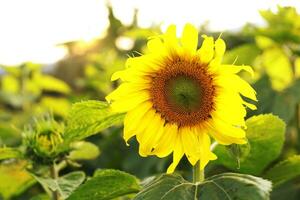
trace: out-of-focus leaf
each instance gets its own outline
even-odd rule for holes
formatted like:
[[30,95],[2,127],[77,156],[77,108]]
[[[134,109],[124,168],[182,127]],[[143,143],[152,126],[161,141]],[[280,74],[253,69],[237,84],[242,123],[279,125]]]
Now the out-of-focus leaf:
[[140,189],[137,179],[133,176],[124,172],[116,170],[97,170],[92,178],[87,181],[73,192],[67,200],[104,200],[115,199],[115,198],[130,194],[137,193]]
[[123,121],[124,115],[123,113],[113,113],[107,103],[98,101],[83,101],[85,102],[76,103],[73,105],[68,117],[67,122],[66,130],[64,136],[65,142],[71,142],[80,140],[97,133],[104,129],[120,123]]
[[156,199],[171,200],[200,200],[204,199],[219,200],[229,199],[244,200],[264,200],[269,199],[269,194],[271,190],[271,184],[270,182],[260,178],[248,175],[239,174],[231,173],[224,173],[208,178],[204,182],[200,183],[191,183],[185,180],[179,175],[163,175],[155,179],[149,183],[145,185],[144,189],[140,192],[137,195],[134,199],[137,200],[152,200]]
[[74,160],[90,160],[94,159],[98,157],[100,153],[100,151],[98,147],[92,143],[84,141],[79,141],[71,144],[71,148],[73,149],[68,157],[69,159]]
[[276,43],[271,39],[267,37],[263,36],[256,36],[255,39],[256,43],[259,48],[264,49],[270,48],[276,46]]
[[277,164],[269,170],[268,170],[264,176],[266,178],[272,181],[274,185],[274,186],[278,186],[296,177],[300,176],[300,156],[298,155],[294,156],[293,156]]
[[51,200],[49,196],[46,194],[40,194],[38,195],[37,195],[31,198],[30,200]]
[[5,199],[9,199],[13,196],[16,196],[20,194],[35,183],[35,181],[33,177],[25,170],[26,165],[26,161],[19,161],[21,162],[6,163],[2,163],[0,166],[0,196],[1,196]]
[[21,158],[22,156],[22,154],[18,149],[5,147],[4,148],[0,148],[0,160],[2,160],[12,158]]
[[71,108],[71,104],[67,99],[63,98],[45,97],[44,97],[41,99],[40,106],[49,112],[49,110],[54,113],[52,114],[58,115],[64,117],[66,117],[68,113]]
[[256,45],[252,44],[245,44],[240,46],[239,46],[229,51],[227,51],[223,59],[223,63],[229,64],[233,64],[235,61],[235,64],[240,65],[252,65],[252,64],[261,51],[258,49]]
[[2,92],[11,93],[16,94],[20,92],[20,86],[19,82],[17,78],[11,75],[6,75],[2,77],[1,82],[1,88]]
[[37,85],[43,90],[57,92],[65,94],[69,94],[71,91],[70,87],[64,82],[61,80],[49,75],[35,74],[34,79],[33,79],[36,85]]
[[[272,112],[274,97],[276,96],[276,92],[272,89],[271,83],[268,76],[264,75],[266,76],[262,76],[258,81],[253,84],[254,89],[257,91],[257,98],[260,101],[256,102],[257,108],[257,110],[251,111],[250,110],[251,115],[250,116],[261,114],[268,113]],[[267,102],[269,103],[264,103]]]
[[[214,161],[231,169],[239,172],[253,174],[258,175],[274,160],[279,156],[284,142],[285,127],[285,123],[279,118],[271,114],[266,114],[252,117],[246,121],[247,128],[246,133],[248,140],[249,144],[241,146],[240,151],[241,151],[240,155],[245,155],[244,157],[236,158],[231,154],[227,151],[226,146],[218,145],[214,152],[218,155],[218,160]],[[243,151],[248,151],[250,147],[250,152],[244,154]],[[238,159],[240,162],[240,169],[238,163]]]
[[273,88],[276,90],[281,91],[287,87],[292,83],[293,77],[293,73],[292,69],[291,64],[288,57],[283,51],[282,49],[278,48],[270,48],[266,50],[265,50],[261,56],[261,60],[262,64],[271,80]]
[[295,64],[294,62],[295,68],[295,76],[296,78],[300,78],[300,57],[297,57],[295,60]]
[[64,199],[68,198],[68,197],[85,179],[85,173],[80,171],[75,171],[58,178],[59,179],[56,179],[40,177],[33,175],[37,181],[43,185],[44,187],[48,188],[53,191],[58,191],[59,193],[62,197]]
[[296,106],[300,101],[300,79],[298,80],[293,82],[293,85],[292,85],[288,88],[282,92],[278,94],[274,97],[274,102],[272,112],[280,117],[288,124],[295,114],[296,110]]

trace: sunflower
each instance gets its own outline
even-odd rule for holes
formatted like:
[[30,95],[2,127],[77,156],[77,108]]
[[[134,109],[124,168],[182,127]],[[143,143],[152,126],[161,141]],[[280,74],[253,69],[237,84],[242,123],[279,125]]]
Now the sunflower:
[[211,138],[220,144],[226,145],[233,144],[246,144],[245,131],[245,122],[246,108],[255,109],[254,105],[244,100],[249,99],[256,101],[256,92],[249,84],[237,75],[242,69],[253,75],[252,67],[246,66],[225,65],[221,64],[226,45],[220,37],[216,40],[203,34],[203,41],[200,49],[197,49],[198,41],[198,33],[196,28],[190,24],[186,24],[181,37],[176,38],[176,26],[170,25],[165,34],[151,37],[147,44],[148,50],[147,54],[127,59],[125,70],[119,71],[112,75],[112,81],[122,79],[122,84],[105,98],[111,103],[112,109],[117,112],[126,112],[124,123],[124,138],[126,142],[134,135],[139,143],[139,155],[144,156],[155,155],[159,157],[166,157],[173,152],[173,162],[169,167],[166,173],[172,173],[184,155],[193,166],[200,160],[200,169],[204,169],[208,162],[217,158],[210,150]]

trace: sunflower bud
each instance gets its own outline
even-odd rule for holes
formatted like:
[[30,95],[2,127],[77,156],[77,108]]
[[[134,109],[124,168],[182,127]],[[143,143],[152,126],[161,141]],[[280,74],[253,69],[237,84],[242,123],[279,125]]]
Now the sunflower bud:
[[55,121],[53,118],[48,116],[36,121],[33,125],[26,128],[23,134],[25,143],[29,151],[34,152],[35,155],[39,157],[48,158],[54,158],[60,154],[61,152],[61,147],[63,143],[63,140],[62,136],[63,132],[63,126]]

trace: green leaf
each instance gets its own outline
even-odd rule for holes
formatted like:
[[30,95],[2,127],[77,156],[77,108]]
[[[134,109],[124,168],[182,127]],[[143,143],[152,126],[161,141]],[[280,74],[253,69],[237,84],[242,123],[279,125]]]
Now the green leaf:
[[280,185],[298,176],[300,176],[300,155],[296,155],[289,158],[275,165],[274,167],[267,171],[264,177],[272,181],[275,187]]
[[289,123],[293,118],[295,114],[296,110],[296,106],[300,101],[300,79],[294,81],[292,85],[274,97],[273,114],[277,115],[283,119],[286,123]]
[[35,179],[45,187],[48,188],[53,191],[58,191],[64,200],[65,199],[85,180],[85,176],[84,172],[80,171],[75,171],[58,178],[58,179],[47,178],[41,177],[34,175]]
[[74,160],[90,160],[94,159],[98,157],[100,153],[100,151],[98,147],[92,143],[84,141],[79,141],[71,144],[71,148],[73,149],[70,153],[68,157],[69,159]]
[[26,165],[27,165],[25,161],[19,161],[17,162],[1,163],[0,168],[0,200],[2,195],[3,199],[9,199],[14,196],[16,196],[20,194],[30,187],[36,182],[32,176],[26,171]]
[[218,175],[214,176],[207,179],[201,183],[191,183],[185,180],[179,175],[162,175],[145,185],[144,189],[140,192],[137,195],[134,199],[137,200],[196,200],[208,199],[211,200],[222,200],[226,199],[231,200],[231,199],[240,200],[264,200],[269,199],[269,193],[271,189],[271,184],[270,182],[254,176],[240,174],[228,173]]
[[64,138],[67,142],[71,142],[81,140],[87,137],[95,134],[107,128],[120,123],[123,121],[124,115],[123,113],[113,113],[110,108],[108,103],[99,101],[83,101],[85,102],[76,103],[72,106],[71,110],[67,119],[67,125],[65,134]]
[[13,158],[21,158],[23,156],[21,152],[18,149],[5,147],[4,148],[0,148],[0,160],[8,159]]
[[[218,155],[218,159],[214,162],[216,162],[223,165],[232,170],[244,173],[248,173],[258,175],[273,161],[280,155],[282,147],[283,147],[285,130],[285,123],[279,118],[271,114],[264,115],[260,115],[252,117],[246,121],[247,128],[246,133],[248,140],[249,144],[245,145],[240,145],[238,154],[243,156],[239,158],[234,157],[228,150],[226,146],[218,145],[214,152]],[[238,158],[240,162],[240,166],[238,166],[237,160]]]
[[57,182],[58,184],[58,190],[61,195],[64,199],[68,197],[85,179],[85,173],[80,171],[76,172],[72,172],[59,178]]
[[87,181],[72,193],[68,200],[105,200],[112,199],[126,195],[130,194],[137,193],[140,189],[137,179],[133,176],[124,172],[116,170],[97,170],[92,178]]
[[235,62],[235,64],[240,65],[252,65],[252,64],[257,56],[259,55],[260,51],[254,44],[246,44],[237,47],[232,50],[226,52],[225,56],[224,54],[223,62],[227,64],[231,64]]
[[44,194],[40,194],[35,196],[34,195],[31,199],[30,197],[30,200],[51,200],[49,196],[50,195]]
[[33,79],[36,85],[37,85],[43,90],[57,92],[65,94],[69,94],[71,91],[70,87],[64,82],[63,81],[52,76],[47,75],[43,75],[38,73],[36,75],[35,73],[34,79]]

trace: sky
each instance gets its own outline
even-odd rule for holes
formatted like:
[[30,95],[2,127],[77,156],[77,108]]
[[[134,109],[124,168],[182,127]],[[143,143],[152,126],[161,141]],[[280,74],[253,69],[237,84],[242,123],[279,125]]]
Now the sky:
[[67,51],[64,48],[57,45],[68,41],[81,40],[89,41],[95,38],[103,36],[108,25],[107,17],[108,13],[105,6],[108,2],[113,6],[115,14],[123,23],[130,24],[135,9],[139,9],[138,24],[142,27],[148,27],[152,24],[161,24],[163,30],[170,24],[176,24],[180,31],[185,23],[189,22],[197,26],[209,21],[209,26],[210,30],[216,31],[237,30],[247,22],[259,24],[264,24],[259,15],[258,10],[263,9],[276,9],[277,4],[284,6],[295,6],[300,13],[300,0],[210,0],[206,1],[202,0],[0,0],[0,64],[11,65],[21,64],[23,62],[30,61],[45,64],[51,64],[64,57]]

